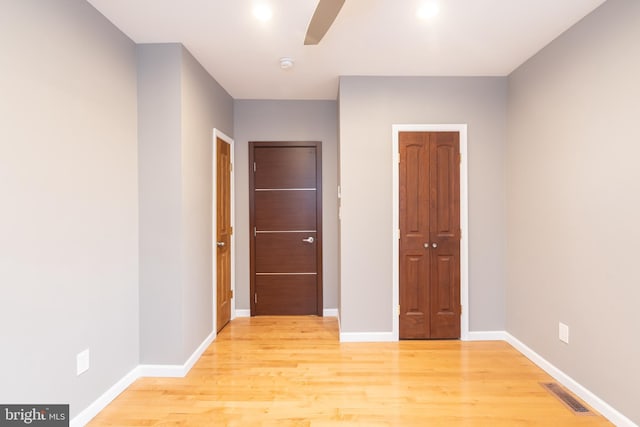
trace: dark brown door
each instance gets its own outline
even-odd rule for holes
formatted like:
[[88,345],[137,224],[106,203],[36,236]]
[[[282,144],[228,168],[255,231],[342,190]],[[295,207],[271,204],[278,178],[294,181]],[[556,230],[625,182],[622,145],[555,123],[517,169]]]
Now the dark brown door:
[[322,315],[322,248],[321,147],[320,142],[250,142],[250,215],[251,237],[251,315],[298,315],[313,314]]
[[459,134],[455,132],[399,132],[400,165],[400,302],[400,339],[460,338],[460,231]]
[[217,292],[217,329],[218,333],[230,320],[231,306],[231,236],[232,232],[231,223],[231,199],[230,195],[231,189],[231,165],[230,144],[217,137],[216,144],[216,225],[216,240]]

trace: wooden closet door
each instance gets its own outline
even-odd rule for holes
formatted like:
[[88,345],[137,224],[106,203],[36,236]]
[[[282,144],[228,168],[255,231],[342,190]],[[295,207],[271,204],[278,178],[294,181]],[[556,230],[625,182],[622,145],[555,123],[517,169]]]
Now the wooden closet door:
[[460,238],[459,137],[458,132],[401,132],[399,136],[400,162],[400,207],[400,339],[460,338]]

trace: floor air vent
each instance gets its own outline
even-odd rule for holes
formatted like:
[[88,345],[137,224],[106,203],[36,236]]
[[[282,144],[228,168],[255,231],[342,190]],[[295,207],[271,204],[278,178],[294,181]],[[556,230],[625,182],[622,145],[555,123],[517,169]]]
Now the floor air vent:
[[547,391],[556,397],[568,408],[576,415],[595,415],[568,391],[556,383],[552,382],[550,383],[540,383]]

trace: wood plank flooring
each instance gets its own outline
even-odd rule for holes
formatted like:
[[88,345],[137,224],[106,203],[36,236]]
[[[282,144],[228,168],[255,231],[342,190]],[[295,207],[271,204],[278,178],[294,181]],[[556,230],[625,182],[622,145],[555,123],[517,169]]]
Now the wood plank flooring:
[[303,317],[258,317],[234,319],[220,334],[185,378],[146,378],[136,381],[88,425],[95,426],[346,426],[611,426],[602,416],[576,416],[538,384],[553,381],[550,377],[505,342],[410,341],[394,343],[339,343],[337,319],[333,318]]

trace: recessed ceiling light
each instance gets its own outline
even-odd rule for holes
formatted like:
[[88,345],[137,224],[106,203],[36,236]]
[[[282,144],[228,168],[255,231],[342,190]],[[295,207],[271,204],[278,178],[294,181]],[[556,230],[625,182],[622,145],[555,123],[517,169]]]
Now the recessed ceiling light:
[[417,16],[421,19],[425,20],[429,20],[433,18],[438,15],[439,11],[439,7],[437,3],[433,2],[428,2],[419,7],[417,12]]
[[268,4],[264,3],[259,3],[254,6],[253,10],[253,14],[255,18],[263,22],[269,21],[272,17],[273,13],[271,8]]

